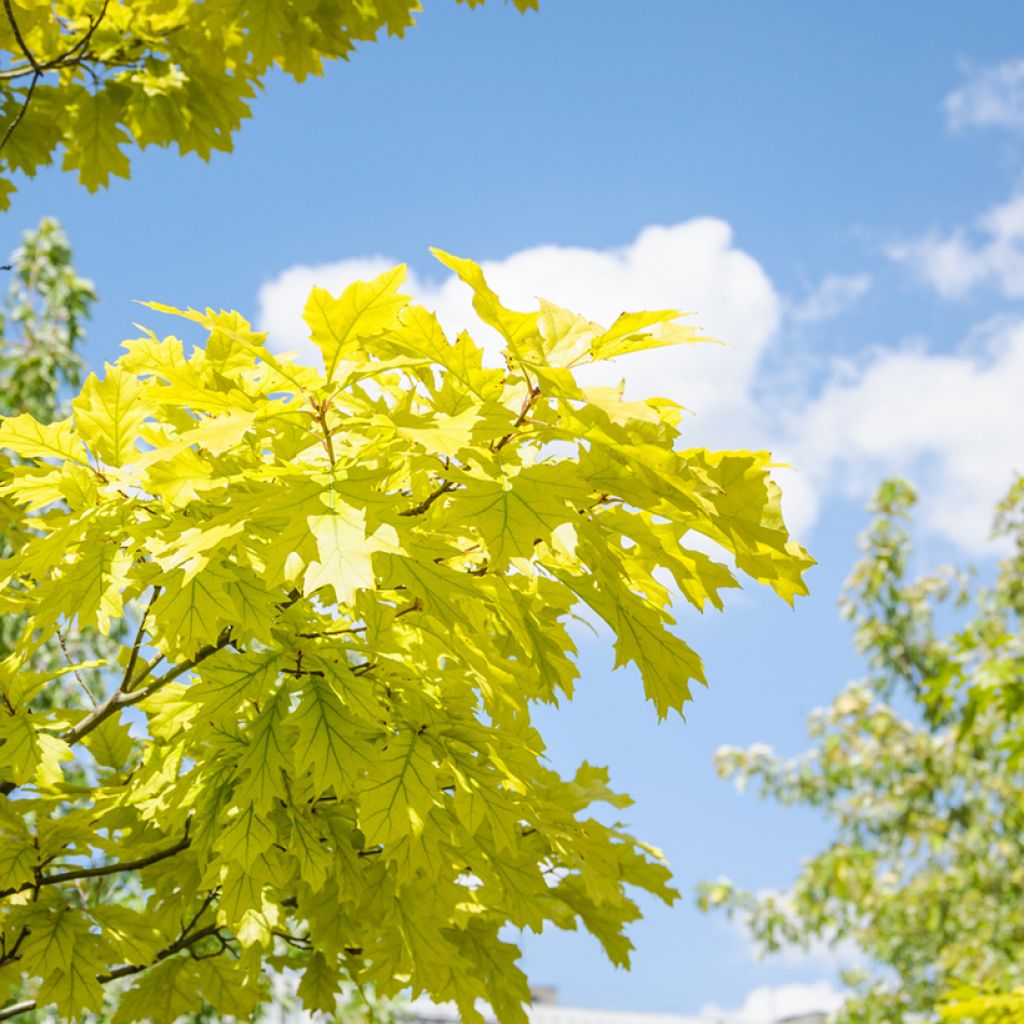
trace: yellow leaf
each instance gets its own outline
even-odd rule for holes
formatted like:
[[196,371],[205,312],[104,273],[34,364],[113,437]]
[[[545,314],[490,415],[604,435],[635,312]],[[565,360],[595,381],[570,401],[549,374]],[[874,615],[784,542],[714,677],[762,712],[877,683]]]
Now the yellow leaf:
[[380,275],[371,281],[352,283],[336,300],[323,288],[313,288],[302,316],[311,330],[311,338],[322,352],[327,383],[334,379],[339,363],[360,354],[360,346],[366,339],[397,325],[399,313],[410,299],[396,292],[406,278],[406,266],[400,265]]
[[72,403],[78,434],[103,461],[112,466],[122,466],[136,454],[136,443],[140,427],[150,413],[144,398],[146,387],[136,376],[105,362],[105,377],[101,380],[91,373],[85,381],[81,393]]
[[392,738],[381,748],[371,771],[362,785],[359,798],[359,821],[368,845],[388,844],[409,834],[415,837],[422,833],[426,818],[437,797],[436,769],[427,744],[415,732],[406,732]]
[[375,581],[372,556],[374,552],[392,550],[396,541],[392,527],[382,526],[367,537],[364,512],[338,501],[332,513],[308,516],[307,523],[316,540],[319,558],[308,566],[304,576],[304,590],[308,595],[324,587],[331,587],[336,603],[348,604],[353,601],[359,589],[372,589]]
[[63,162],[63,170],[77,170],[79,180],[91,193],[108,184],[111,174],[125,178],[129,177],[129,159],[120,148],[132,142],[131,136],[118,124],[122,109],[115,100],[111,89],[107,88],[94,93],[85,92],[78,95],[75,106],[68,112],[74,129],[64,137],[68,141]]
[[4,418],[0,427],[0,447],[8,448],[24,458],[59,458],[86,464],[85,453],[80,440],[76,437],[72,419],[68,418],[49,424],[41,424],[29,412],[16,416]]

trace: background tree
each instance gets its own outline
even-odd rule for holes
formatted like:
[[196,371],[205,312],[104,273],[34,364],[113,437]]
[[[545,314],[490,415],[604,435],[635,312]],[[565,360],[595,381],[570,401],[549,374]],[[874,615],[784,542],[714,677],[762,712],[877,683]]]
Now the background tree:
[[[690,530],[718,543],[740,569],[791,601],[811,560],[785,533],[767,453],[678,450],[680,407],[664,399],[625,403],[619,390],[578,386],[573,367],[654,346],[700,340],[669,311],[623,315],[607,330],[545,302],[535,314],[506,309],[471,262],[439,254],[472,288],[478,316],[506,339],[503,361],[492,367],[466,332],[449,342],[432,315],[400,294],[402,267],[334,296],[314,288],[304,314],[324,364],[315,369],[274,354],[237,314],[184,313],[209,335],[190,355],[176,338],[137,337],[117,364],[86,380],[69,417],[46,426],[27,413],[3,420],[0,443],[14,453],[1,490],[20,508],[19,543],[3,565],[3,610],[27,619],[0,675],[0,826],[4,856],[0,893],[0,979],[32,990],[0,1011],[4,1019],[46,1003],[73,1017],[102,1006],[107,983],[135,978],[114,1019],[172,1021],[203,992],[219,1013],[247,1017],[264,996],[265,968],[299,965],[304,1006],[331,1009],[342,981],[457,1001],[466,1020],[480,1020],[474,1002],[485,997],[504,1020],[521,1020],[528,989],[503,928],[586,927],[617,965],[629,963],[624,926],[639,915],[627,885],[675,898],[658,851],[589,813],[595,801],[623,807],[604,770],[585,764],[569,779],[548,769],[530,705],[570,697],[578,674],[567,624],[579,604],[606,620],[616,636],[617,663],[635,662],[660,717],[680,708],[703,673],[698,656],[672,632],[671,602],[721,606],[719,591],[738,584],[727,567],[683,543]],[[77,670],[113,682],[96,709],[61,707],[46,699],[54,674],[33,669],[34,652],[71,621],[108,635],[136,599],[143,609],[117,653]],[[130,878],[146,901],[142,914],[81,881]],[[656,576],[660,568],[673,576],[674,594]]]
[[1020,700],[1024,685],[1021,622],[1024,557],[1024,483],[1018,482],[997,511],[997,533],[1010,541],[1014,552],[1002,563],[995,583],[970,594],[966,574],[948,569],[910,581],[911,542],[905,525],[915,498],[908,484],[892,480],[883,485],[873,506],[879,515],[864,539],[865,554],[847,585],[844,606],[870,670],[868,678],[847,688],[809,723],[814,746],[799,758],[783,759],[761,744],[744,751],[725,747],[717,757],[720,774],[741,784],[752,782],[771,800],[823,810],[835,831],[826,850],[804,862],[795,882],[787,892],[758,897],[724,880],[702,886],[702,903],[740,916],[763,952],[818,942],[851,944],[864,954],[865,965],[843,973],[853,992],[839,1018],[864,1024],[963,1015],[972,1018],[1013,1001],[976,999],[977,994],[1009,991],[1024,984],[1024,815]]
[[[348,57],[359,43],[375,40],[382,32],[400,36],[413,24],[420,0],[284,0],[242,4],[229,0],[66,0],[4,0],[0,26],[0,209],[6,208],[15,186],[9,175],[18,170],[31,177],[63,148],[63,169],[74,171],[91,192],[108,183],[111,175],[128,177],[129,161],[124,146],[168,146],[209,159],[213,152],[231,150],[233,134],[250,111],[250,103],[270,70],[277,68],[299,81],[322,72],[325,61]],[[512,0],[521,11],[537,7],[537,0]],[[474,8],[484,0],[458,0]]]
[[[0,414],[5,416],[26,411],[46,424],[63,412],[62,403],[81,382],[85,367],[78,349],[84,337],[84,327],[96,298],[92,283],[78,275],[73,266],[71,249],[58,221],[45,217],[37,229],[25,232],[21,245],[10,256],[9,285],[0,313]],[[112,648],[97,632],[73,627],[59,636],[53,636],[34,653],[33,667],[37,670],[65,665],[69,657],[82,660]],[[24,538],[19,536],[21,517],[8,500],[0,497],[0,523],[2,527],[2,553],[5,558]],[[17,615],[0,616],[0,656],[9,653],[25,622]],[[90,696],[73,677],[62,684],[58,701],[71,707],[90,700]]]

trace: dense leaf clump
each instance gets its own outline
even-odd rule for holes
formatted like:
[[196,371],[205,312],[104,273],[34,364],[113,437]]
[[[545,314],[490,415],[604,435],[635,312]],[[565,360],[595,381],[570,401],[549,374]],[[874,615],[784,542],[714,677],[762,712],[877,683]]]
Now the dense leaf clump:
[[[32,176],[63,148],[63,169],[73,171],[91,192],[108,183],[111,176],[129,177],[128,145],[170,147],[208,159],[214,152],[231,150],[234,135],[268,74],[275,68],[300,81],[323,72],[325,62],[349,57],[358,44],[375,41],[382,33],[402,36],[422,8],[418,0],[201,0],[7,0],[0,15],[0,208],[6,208],[15,186],[8,175],[17,171]],[[536,7],[538,0],[512,0],[521,12]],[[459,0],[474,8],[485,0]]]
[[[635,663],[660,717],[680,709],[703,674],[699,656],[672,632],[671,603],[721,607],[721,590],[738,585],[730,569],[688,541],[692,534],[719,545],[739,569],[791,601],[811,560],[786,534],[767,453],[678,448],[681,407],[665,399],[626,402],[618,389],[578,385],[573,368],[648,347],[701,340],[673,311],[624,314],[607,330],[546,302],[532,314],[507,310],[471,262],[439,254],[471,287],[478,316],[505,339],[502,359],[492,365],[467,332],[449,340],[432,314],[400,293],[403,267],[335,296],[314,288],[304,311],[322,368],[274,353],[237,313],[181,313],[209,333],[204,348],[148,333],[125,343],[126,355],[86,380],[67,417],[47,425],[26,412],[2,421],[3,492],[18,526],[13,552],[0,566],[0,609],[26,623],[0,670],[0,981],[29,987],[21,1006],[52,1003],[68,1017],[101,1007],[107,982],[138,974],[115,1019],[173,1020],[200,989],[219,1012],[247,1016],[261,996],[264,970],[290,965],[303,972],[299,992],[306,1007],[330,1009],[343,981],[455,1000],[466,1020],[479,1020],[475,1000],[488,999],[503,1020],[521,1020],[528,989],[503,928],[586,927],[618,965],[629,961],[624,926],[638,915],[627,886],[674,898],[659,852],[588,812],[593,803],[628,804],[609,788],[606,770],[584,764],[568,779],[548,767],[530,705],[571,696],[578,675],[568,621],[589,608],[613,630],[618,664]],[[48,671],[33,670],[34,652],[72,624],[109,634],[126,621],[132,625],[115,655]],[[106,875],[136,877],[141,911],[75,884]],[[94,707],[69,707],[45,699],[58,678],[73,674],[101,694]]]

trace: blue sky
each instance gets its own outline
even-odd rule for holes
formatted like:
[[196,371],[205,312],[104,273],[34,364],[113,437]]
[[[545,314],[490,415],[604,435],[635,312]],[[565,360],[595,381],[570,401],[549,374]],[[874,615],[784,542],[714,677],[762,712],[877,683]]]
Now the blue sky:
[[682,306],[734,347],[619,368],[642,391],[658,386],[694,409],[693,438],[708,445],[770,446],[797,468],[780,476],[801,538],[820,562],[810,577],[814,594],[794,611],[748,589],[723,615],[684,619],[682,633],[706,658],[711,688],[698,694],[687,719],[660,726],[630,672],[611,673],[608,643],[594,640],[584,650],[585,683],[575,706],[544,716],[556,762],[603,761],[637,802],[628,815],[636,830],[668,853],[686,899],[671,910],[653,907],[635,930],[634,972],[614,971],[584,935],[546,936],[526,942],[526,964],[536,982],[557,984],[564,1003],[691,1013],[710,1003],[736,1009],[754,988],[832,979],[828,957],[755,962],[739,931],[692,909],[693,884],[724,873],[753,888],[783,886],[823,834],[815,819],[737,796],[714,778],[711,757],[718,744],[766,741],[785,751],[800,749],[805,714],[860,670],[834,601],[855,554],[864,501],[883,472],[905,471],[922,483],[925,556],[985,558],[985,512],[1017,467],[1024,420],[1024,199],[1019,168],[1024,127],[1024,69],[1012,42],[1024,38],[1024,7],[1014,1],[967,5],[955,0],[695,4],[672,0],[541,0],[541,13],[523,17],[498,2],[474,12],[435,0],[406,39],[374,45],[314,83],[272,81],[230,155],[205,164],[156,150],[136,157],[133,178],[93,197],[53,170],[24,185],[4,219],[0,248],[46,213],[65,222],[82,272],[95,279],[102,298],[87,345],[91,362],[114,357],[133,320],[171,331],[132,299],[237,308],[300,346],[294,307],[312,280],[334,288],[380,259],[409,262],[422,296],[455,324],[466,306],[428,256],[429,244],[486,261],[496,283],[513,297],[539,294],[593,315],[645,301]]

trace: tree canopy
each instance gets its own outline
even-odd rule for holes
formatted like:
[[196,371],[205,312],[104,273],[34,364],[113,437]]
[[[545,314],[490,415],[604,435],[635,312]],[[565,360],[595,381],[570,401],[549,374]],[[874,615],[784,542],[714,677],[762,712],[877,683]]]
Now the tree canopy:
[[[420,0],[259,0],[253,3],[218,0],[6,0],[0,21],[0,108],[4,127],[0,140],[0,209],[6,208],[15,185],[10,176],[15,171],[31,176],[63,149],[62,165],[92,192],[108,183],[111,176],[129,177],[128,146],[177,146],[180,154],[194,153],[206,160],[216,151],[231,151],[233,137],[270,70],[277,69],[299,81],[322,72],[326,61],[349,57],[358,44],[373,41],[382,33],[402,36],[421,9]],[[537,0],[512,0],[520,12],[537,7]],[[457,0],[475,8],[485,0]]]
[[[721,607],[721,590],[739,585],[729,568],[687,542],[689,532],[716,543],[739,569],[792,602],[811,559],[787,536],[768,453],[680,448],[681,407],[665,399],[625,402],[620,389],[579,386],[573,368],[650,347],[701,340],[670,311],[624,314],[607,329],[545,302],[531,314],[506,309],[472,262],[437,253],[472,288],[477,315],[504,338],[503,358],[494,365],[466,332],[449,341],[432,314],[400,294],[403,267],[334,295],[314,288],[304,312],[322,367],[274,353],[237,313],[184,311],[187,327],[207,332],[203,347],[147,333],[125,343],[126,355],[86,380],[67,417],[47,425],[26,412],[2,420],[3,493],[19,512],[12,553],[2,564],[2,612],[24,617],[24,628],[0,668],[0,980],[30,989],[1,1018],[47,1003],[70,1017],[102,1005],[106,983],[136,976],[114,1019],[172,1021],[203,991],[220,1013],[245,1016],[260,998],[263,970],[288,963],[302,971],[300,995],[307,1008],[331,1008],[341,980],[456,1000],[466,1020],[479,1020],[475,999],[486,998],[504,1020],[521,1020],[528,989],[503,928],[586,927],[616,964],[629,962],[624,926],[638,915],[628,886],[675,898],[661,854],[590,810],[593,803],[629,804],[609,788],[607,770],[585,764],[565,779],[545,765],[543,740],[531,723],[531,704],[570,698],[578,676],[569,624],[581,608],[604,620],[614,633],[617,664],[635,663],[659,716],[680,710],[703,673],[698,655],[672,631],[671,604]],[[73,624],[108,634],[131,621],[115,654],[40,672],[33,654]],[[132,877],[145,905],[136,911],[79,882]],[[102,696],[93,706],[57,706],[46,694],[65,675]]]
[[851,992],[838,1020],[864,1024],[938,1018],[1001,1019],[1012,1010],[1024,1019],[1024,964],[1019,956],[1024,935],[1024,739],[1020,718],[1024,576],[1024,481],[1019,481],[997,511],[997,531],[1013,545],[994,583],[972,593],[965,573],[948,569],[909,579],[912,548],[905,522],[916,499],[909,485],[893,480],[882,486],[875,506],[879,515],[865,539],[866,553],[849,580],[844,606],[871,671],[867,679],[848,687],[811,719],[812,748],[797,758],[783,758],[761,743],[746,751],[725,747],[717,758],[720,773],[741,783],[752,782],[773,801],[821,809],[833,827],[833,839],[822,852],[804,862],[794,884],[785,892],[755,896],[724,880],[702,886],[702,902],[740,916],[762,951],[823,942],[855,947],[865,960],[843,974]]

